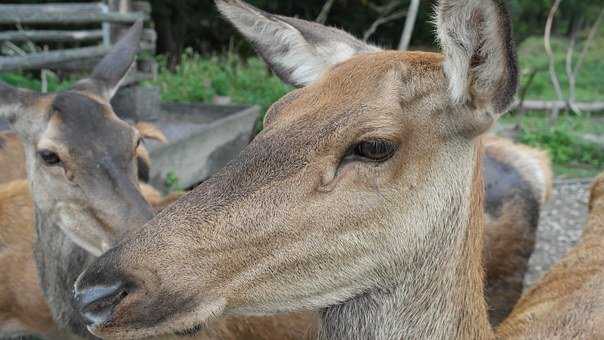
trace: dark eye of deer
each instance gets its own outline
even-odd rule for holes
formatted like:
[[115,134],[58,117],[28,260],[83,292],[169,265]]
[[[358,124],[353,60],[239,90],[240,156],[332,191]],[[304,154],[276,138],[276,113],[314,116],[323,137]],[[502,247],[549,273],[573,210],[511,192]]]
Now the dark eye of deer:
[[61,163],[61,160],[57,154],[49,150],[42,150],[38,152],[38,153],[40,157],[46,165],[52,166]]
[[353,154],[357,157],[370,161],[377,162],[382,162],[387,160],[392,157],[392,156],[397,149],[398,145],[387,140],[375,139],[361,142],[355,145],[353,150]]

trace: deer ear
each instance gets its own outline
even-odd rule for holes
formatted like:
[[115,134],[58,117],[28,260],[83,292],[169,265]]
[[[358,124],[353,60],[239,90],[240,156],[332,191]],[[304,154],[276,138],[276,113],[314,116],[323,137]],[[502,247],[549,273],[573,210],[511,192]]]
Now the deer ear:
[[437,8],[436,23],[439,40],[445,55],[444,70],[448,80],[450,96],[453,102],[457,104],[468,104],[477,109],[487,112],[492,115],[497,115],[506,111],[512,102],[517,86],[518,70],[514,44],[512,38],[510,19],[503,0],[440,0]]
[[330,67],[346,60],[359,53],[380,51],[380,49],[365,43],[343,31],[316,23],[293,18],[273,15],[258,9],[239,0],[216,0],[217,7],[223,15],[249,40],[253,43],[257,51],[275,73],[285,82],[298,87],[305,86],[315,81]]
[[11,86],[1,81],[0,82],[0,118],[7,119],[12,124],[14,124],[18,117],[25,112],[28,107],[32,105],[35,100],[39,95],[35,92],[23,89],[19,89]]
[[73,89],[83,91],[89,91],[109,100],[113,97],[125,77],[133,64],[139,51],[141,38],[143,30],[143,21],[139,19],[118,42],[106,56],[96,65],[90,78],[84,79],[77,83]]

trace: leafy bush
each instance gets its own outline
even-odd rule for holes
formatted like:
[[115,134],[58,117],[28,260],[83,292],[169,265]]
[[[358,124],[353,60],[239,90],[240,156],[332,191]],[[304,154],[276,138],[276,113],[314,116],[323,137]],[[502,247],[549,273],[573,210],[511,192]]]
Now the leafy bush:
[[166,177],[164,183],[165,187],[168,192],[179,192],[183,191],[183,190],[179,182],[180,182],[179,178],[178,177],[174,171],[169,171],[166,175]]
[[[519,64],[522,72],[521,87],[526,85],[531,72],[537,72],[529,88],[527,98],[542,100],[557,100],[548,71],[549,61],[545,52],[543,38],[538,36],[527,38],[519,47]],[[604,32],[600,32],[594,41],[585,59],[582,67],[577,77],[576,90],[576,100],[581,101],[591,101],[604,99],[604,62]],[[567,96],[568,90],[568,82],[565,70],[566,53],[569,40],[557,37],[551,40],[552,49],[554,53],[556,64],[556,72],[559,78],[564,95]],[[582,46],[575,47],[574,63],[576,63]]]
[[189,50],[183,55],[181,63],[174,72],[168,70],[164,59],[160,58],[160,70],[157,81],[153,82],[161,88],[162,100],[174,102],[189,102],[196,101],[211,102],[215,96],[231,96],[233,103],[259,105],[264,113],[268,107],[291,89],[268,71],[264,63],[259,58],[251,58],[245,61],[234,55],[229,55],[221,57],[203,57]]
[[604,153],[601,145],[597,145],[589,142],[582,137],[582,134],[590,134],[599,135],[604,134],[604,126],[594,122],[602,118],[583,117],[564,115],[554,125],[550,125],[545,117],[541,114],[530,114],[522,119],[521,125],[522,129],[519,138],[520,142],[547,150],[550,155],[558,173],[565,172],[570,168],[591,169],[595,172],[601,171],[604,167]]
[[[30,89],[32,90],[41,91],[42,87],[42,83],[39,77],[35,78],[30,75],[26,73],[8,73],[4,74],[0,74],[0,80],[1,80],[13,86]],[[47,88],[49,92],[61,91],[69,88],[74,83],[73,79],[62,80],[53,73],[48,71],[47,76]]]

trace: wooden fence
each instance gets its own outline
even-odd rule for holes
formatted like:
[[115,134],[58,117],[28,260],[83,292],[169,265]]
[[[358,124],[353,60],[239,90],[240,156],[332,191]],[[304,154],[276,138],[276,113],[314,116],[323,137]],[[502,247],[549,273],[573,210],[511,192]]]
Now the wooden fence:
[[[8,25],[15,28],[13,30],[0,32],[0,45],[9,42],[14,44],[27,43],[42,45],[57,43],[62,46],[68,45],[77,46],[5,57],[0,57],[0,72],[23,70],[52,69],[65,70],[82,70],[90,67],[110,50],[112,44],[118,40],[121,33],[137,20],[150,21],[151,5],[146,2],[123,0],[107,0],[106,2],[92,3],[26,4],[0,4],[0,25]],[[131,74],[127,83],[153,78],[155,73],[155,67],[152,61],[139,63],[138,71]],[[153,29],[145,29],[141,45],[143,51],[155,52],[156,34]],[[65,29],[24,29],[24,27],[43,25],[54,27],[65,27]],[[98,26],[92,29],[73,29],[74,25]]]

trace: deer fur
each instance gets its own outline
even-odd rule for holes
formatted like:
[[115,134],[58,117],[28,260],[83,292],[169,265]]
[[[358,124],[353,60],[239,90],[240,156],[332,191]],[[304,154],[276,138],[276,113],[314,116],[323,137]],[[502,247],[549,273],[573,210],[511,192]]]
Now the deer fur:
[[0,132],[0,167],[2,167],[2,172],[0,172],[0,183],[7,183],[19,179],[25,178],[26,171],[25,166],[25,159],[23,147],[15,132]]
[[[443,47],[444,53],[381,51],[355,54],[348,59],[316,58],[316,51],[333,47],[328,56],[356,50],[358,41],[353,42],[319,26],[270,16],[236,0],[216,1],[223,14],[235,21],[243,34],[259,40],[257,32],[268,32],[255,47],[286,81],[306,85],[281,99],[267,113],[266,128],[227,166],[94,261],[79,277],[75,286],[75,300],[95,336],[134,338],[193,330],[219,316],[266,314],[317,309],[320,315],[319,338],[345,339],[438,338],[493,338],[483,294],[483,185],[481,159],[483,152],[480,137],[506,109],[516,88],[517,72],[509,22],[505,9],[496,1],[472,1],[472,19],[464,9],[446,14],[474,20],[471,52],[458,56],[455,48]],[[461,101],[449,83],[460,76],[455,69],[442,66],[450,60],[465,60],[468,64],[467,94]],[[295,48],[297,67],[282,68],[290,50]],[[457,26],[440,21],[441,29],[453,36]],[[385,158],[366,156],[365,150],[388,152]],[[455,1],[441,1],[439,11],[447,10]],[[495,39],[492,49],[481,49],[487,39]],[[504,69],[494,73],[485,65],[497,64]],[[461,43],[456,39],[440,39],[444,45]],[[496,32],[490,29],[491,22],[498,23]]]
[[15,181],[0,185],[0,249],[0,269],[4,278],[0,281],[0,337],[16,336],[26,334],[45,334],[51,331],[54,325],[50,311],[39,286],[35,262],[33,258],[32,246],[34,230],[33,202],[29,196],[22,193],[29,191],[26,181]]
[[[68,91],[46,94],[14,88],[0,81],[0,117],[7,119],[23,144],[29,188],[31,195],[36,236],[33,240],[33,255],[37,266],[38,280],[57,326],[62,330],[73,328],[79,317],[70,301],[70,286],[83,267],[121,235],[125,225],[139,225],[153,215],[153,211],[140,193],[136,170],[136,154],[141,137],[138,131],[117,117],[108,102],[135,59],[143,26],[140,20],[95,68],[90,78],[78,82]],[[87,336],[87,331],[79,335]]]
[[[23,146],[16,133],[11,131],[0,132],[0,166],[3,170],[0,174],[0,183],[7,183],[16,180],[26,178],[25,152]],[[157,127],[150,123],[144,122],[135,123],[135,127],[140,134],[142,138],[154,140],[164,143],[167,141],[165,135]],[[140,146],[137,150],[137,162],[139,179],[144,182],[148,182],[149,178],[149,173],[150,155],[144,146]]]
[[513,339],[597,339],[604,337],[604,173],[597,178],[592,186],[589,201],[589,216],[579,243],[549,271],[520,300],[510,315],[500,326],[497,331],[498,338]]
[[486,191],[485,207],[486,223],[484,254],[486,275],[485,280],[485,296],[489,310],[489,318],[493,326],[498,325],[511,311],[523,292],[524,284],[524,276],[528,269],[528,261],[534,249],[536,232],[539,220],[539,212],[551,194],[553,186],[553,176],[549,158],[546,153],[505,139],[488,135],[484,137],[485,152],[483,163]]

